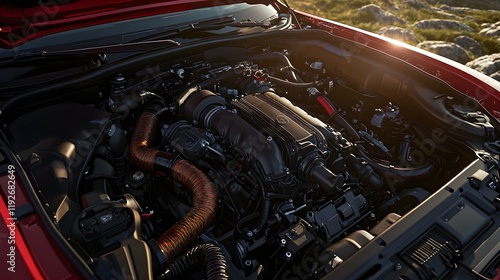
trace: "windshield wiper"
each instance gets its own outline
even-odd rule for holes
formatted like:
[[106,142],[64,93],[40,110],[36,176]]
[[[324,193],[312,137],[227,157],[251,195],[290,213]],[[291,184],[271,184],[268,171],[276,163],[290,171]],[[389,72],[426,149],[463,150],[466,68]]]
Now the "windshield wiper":
[[179,46],[180,44],[172,40],[157,40],[159,41],[137,42],[123,44],[109,45],[61,51],[49,51],[41,50],[43,51],[26,52],[15,55],[13,58],[9,58],[5,60],[0,60],[0,67],[8,65],[8,66],[24,62],[49,59],[57,59],[61,58],[70,59],[76,59],[105,62],[106,58],[105,53],[112,53],[138,52],[155,50],[165,48]]
[[257,27],[255,26],[266,28],[270,27],[272,25],[268,22],[259,22],[248,20],[237,22],[233,15],[224,17],[198,22],[182,25],[170,28],[160,31],[155,34],[143,37],[132,41],[133,42],[146,41],[155,40],[186,32],[192,31],[207,30],[216,30],[221,29],[225,27]]

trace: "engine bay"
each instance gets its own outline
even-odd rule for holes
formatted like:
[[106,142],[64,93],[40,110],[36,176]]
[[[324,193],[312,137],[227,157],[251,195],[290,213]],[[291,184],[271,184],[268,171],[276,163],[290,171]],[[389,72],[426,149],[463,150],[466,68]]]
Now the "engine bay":
[[[341,268],[346,260],[432,196],[473,163],[484,172],[472,178],[480,181],[493,208],[498,207],[498,185],[499,124],[478,102],[456,91],[440,80],[381,52],[314,30],[296,32],[279,31],[250,38],[227,39],[173,49],[149,58],[136,57],[137,66],[119,67],[105,75],[95,75],[56,92],[53,97],[26,104],[10,115],[7,137],[63,236],[101,279],[132,275],[142,279],[154,278],[165,279],[319,279]],[[476,233],[498,226],[498,214],[488,213],[494,221],[478,223]],[[408,260],[408,270],[419,274]],[[449,272],[442,268],[441,276]]]

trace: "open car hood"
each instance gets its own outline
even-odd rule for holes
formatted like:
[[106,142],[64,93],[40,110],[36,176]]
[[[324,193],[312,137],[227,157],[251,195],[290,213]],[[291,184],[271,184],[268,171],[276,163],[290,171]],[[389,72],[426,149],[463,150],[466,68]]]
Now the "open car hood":
[[51,34],[79,28],[124,20],[156,15],[166,13],[183,11],[193,9],[245,2],[251,4],[269,4],[275,2],[270,0],[249,0],[245,1],[235,0],[180,0],[166,1],[156,0],[140,1],[118,0],[84,0],[80,1],[60,0],[45,1],[42,6],[40,1],[6,1],[0,4],[0,12],[2,16],[0,20],[0,48],[13,48],[34,39]]
[[0,241],[9,245],[0,258],[19,279],[278,279],[500,279],[500,83],[461,64],[363,30],[298,11],[293,16],[281,2],[254,5],[225,1],[122,2],[105,0],[90,8],[78,9],[83,1],[52,7],[52,14],[41,10],[46,7],[11,8],[23,16],[13,16],[4,33],[6,49],[0,49],[0,214],[6,226],[0,226]]

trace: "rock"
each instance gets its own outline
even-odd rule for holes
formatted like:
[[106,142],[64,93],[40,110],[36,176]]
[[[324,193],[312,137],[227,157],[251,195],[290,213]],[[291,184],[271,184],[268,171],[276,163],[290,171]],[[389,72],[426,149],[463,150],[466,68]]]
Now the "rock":
[[365,13],[370,15],[377,21],[383,24],[392,24],[396,23],[405,24],[407,23],[393,14],[385,11],[383,10],[378,6],[373,4],[369,4],[362,7],[358,9],[358,13]]
[[491,77],[499,81],[500,81],[500,53],[495,53],[495,54],[483,56],[476,59],[467,63],[466,66],[467,66],[478,71]]
[[417,0],[407,0],[403,3],[406,5],[413,8],[421,10],[421,9],[425,9],[429,10],[430,8],[429,6]]
[[495,23],[494,23],[487,26],[480,31],[479,34],[486,36],[500,36],[500,21]]
[[433,8],[432,10],[439,14],[447,17],[448,18],[460,19],[460,17],[456,15],[442,10],[438,8]]
[[450,5],[448,6],[459,7],[466,7],[475,9],[490,10],[500,10],[500,1],[494,0],[424,0],[428,3],[433,5],[437,4]]
[[479,57],[485,55],[485,53],[482,47],[477,41],[472,38],[468,36],[459,36],[454,39],[454,42],[466,50],[467,50],[475,57]]
[[450,12],[458,14],[463,14],[471,10],[470,8],[460,7],[453,7],[446,5],[441,5],[439,9],[443,11]]
[[402,28],[393,26],[388,26],[390,27],[384,27],[377,31],[376,33],[384,36],[390,38],[404,42],[412,44],[418,44],[420,41],[412,30]]
[[413,27],[420,29],[449,29],[461,31],[473,32],[474,30],[469,26],[459,21],[454,20],[436,19],[431,19],[429,20],[422,20],[413,24]]
[[[453,7],[445,5],[442,5],[438,8],[432,8],[432,10],[442,15],[444,15],[450,18],[458,19],[463,20],[460,15],[462,15],[471,10],[470,8],[460,7]],[[475,21],[475,19],[472,20]]]
[[417,47],[427,50],[460,63],[466,64],[470,60],[466,50],[457,44],[448,42],[440,41],[425,41],[417,45]]

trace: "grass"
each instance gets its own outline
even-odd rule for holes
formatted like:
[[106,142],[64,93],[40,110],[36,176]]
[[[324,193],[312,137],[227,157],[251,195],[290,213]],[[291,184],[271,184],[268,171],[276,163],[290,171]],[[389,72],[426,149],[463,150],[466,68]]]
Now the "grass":
[[[379,6],[384,10],[393,14],[407,22],[407,24],[394,24],[397,26],[413,30],[418,38],[422,41],[429,40],[433,40],[453,42],[453,39],[461,35],[466,35],[473,38],[481,44],[487,54],[500,53],[500,39],[484,36],[479,34],[482,23],[494,23],[500,21],[500,11],[471,9],[454,12],[452,11],[444,11],[440,12],[436,9],[417,9],[409,5],[405,4],[406,0],[295,0],[288,0],[288,4],[295,9],[300,10],[360,28],[368,31],[375,32],[384,26],[369,15],[359,13],[357,9],[368,4],[374,4]],[[417,29],[412,26],[413,23],[426,19],[446,19],[457,20],[466,24],[473,28],[475,32],[464,32],[453,30],[449,30]],[[418,0],[422,3],[434,8],[439,8],[441,4],[431,5],[424,0]],[[447,16],[444,12],[451,14]]]

